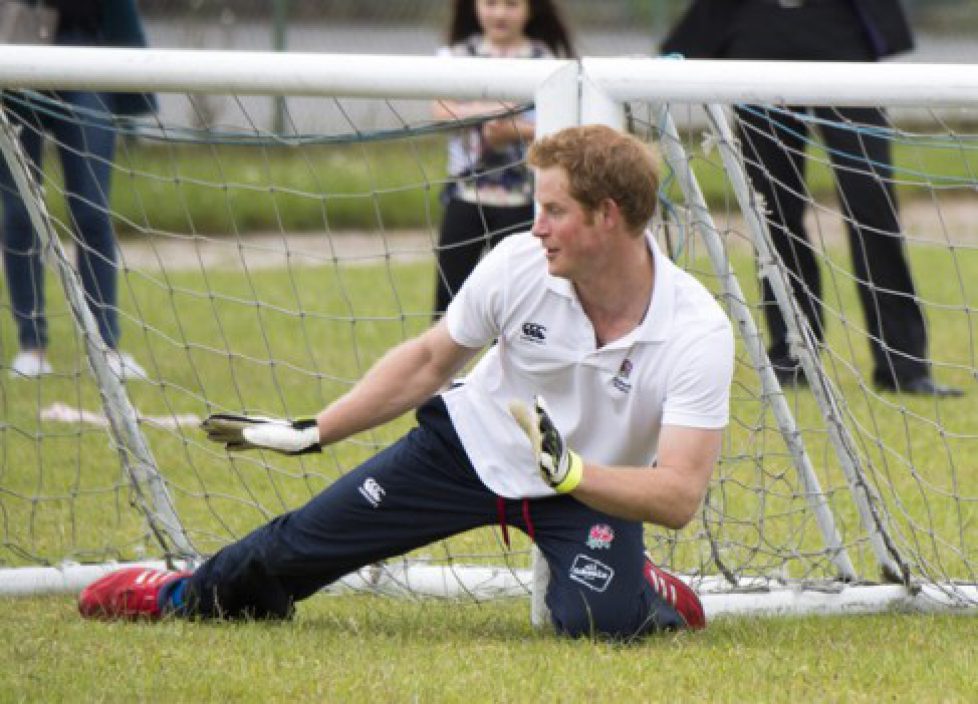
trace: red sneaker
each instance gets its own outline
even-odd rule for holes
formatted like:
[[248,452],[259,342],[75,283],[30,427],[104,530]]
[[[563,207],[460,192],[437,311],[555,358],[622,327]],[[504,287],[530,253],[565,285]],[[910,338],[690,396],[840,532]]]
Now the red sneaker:
[[175,572],[142,567],[132,567],[119,570],[99,578],[84,589],[79,596],[78,608],[83,617],[109,620],[114,619],[141,619],[158,620],[162,615],[162,609],[158,597],[161,589],[177,580],[190,576],[190,571]]
[[677,577],[656,566],[651,560],[647,559],[645,565],[645,577],[660,597],[678,611],[689,629],[698,630],[706,627],[706,617],[701,601],[693,590]]

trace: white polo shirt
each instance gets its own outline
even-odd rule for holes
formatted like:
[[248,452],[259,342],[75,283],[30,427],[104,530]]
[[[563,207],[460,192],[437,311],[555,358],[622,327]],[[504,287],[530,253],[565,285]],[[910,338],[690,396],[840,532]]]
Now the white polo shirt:
[[733,336],[727,316],[713,297],[699,282],[663,256],[650,234],[646,237],[654,257],[655,275],[651,304],[643,322],[629,334],[598,349],[594,331],[570,281],[549,275],[543,247],[530,233],[508,236],[479,263],[446,311],[447,330],[456,342],[470,348],[481,348],[496,341],[461,385],[442,395],[463,446],[484,485],[505,498],[533,498],[555,494],[540,476],[528,440],[508,411],[510,400],[521,399],[530,405],[535,394],[543,395],[553,420],[570,446],[587,461],[610,465],[650,466],[655,459],[660,428],[665,425],[720,429],[727,424],[733,360]]

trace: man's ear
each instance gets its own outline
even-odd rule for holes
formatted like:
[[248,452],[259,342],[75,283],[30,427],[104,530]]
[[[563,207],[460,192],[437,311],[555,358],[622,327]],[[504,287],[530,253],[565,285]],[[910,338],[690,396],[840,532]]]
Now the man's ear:
[[610,229],[615,227],[620,223],[622,218],[620,209],[617,203],[612,198],[606,198],[598,204],[596,211],[597,215],[602,225]]

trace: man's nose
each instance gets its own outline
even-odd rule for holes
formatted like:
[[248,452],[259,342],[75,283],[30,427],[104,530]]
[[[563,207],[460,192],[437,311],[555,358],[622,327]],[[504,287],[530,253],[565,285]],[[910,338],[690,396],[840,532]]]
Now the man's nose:
[[545,218],[542,214],[537,214],[534,219],[532,226],[532,234],[537,237],[542,237],[546,235],[547,230]]

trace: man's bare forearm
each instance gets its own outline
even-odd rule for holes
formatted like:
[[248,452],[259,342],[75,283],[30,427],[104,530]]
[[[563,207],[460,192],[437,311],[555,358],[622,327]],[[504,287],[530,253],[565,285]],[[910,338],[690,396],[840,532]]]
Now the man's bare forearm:
[[702,500],[702,494],[696,484],[665,467],[648,468],[605,467],[586,463],[581,483],[573,493],[573,497],[594,509],[625,519],[652,523],[669,528],[678,529],[684,527],[694,515]]
[[658,463],[655,468],[606,467],[586,463],[580,484],[572,493],[575,498],[591,507],[622,518],[647,522],[678,530],[691,521],[701,505],[718,458],[722,439],[722,431],[665,426],[660,437]]
[[328,444],[390,421],[415,407],[431,396],[475,354],[476,350],[468,350],[455,345],[448,336],[442,324],[420,336],[399,345],[383,356],[351,390],[318,414],[317,419],[321,444]]

